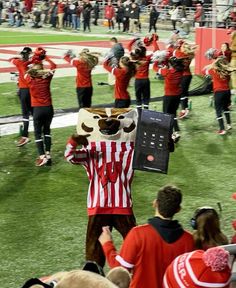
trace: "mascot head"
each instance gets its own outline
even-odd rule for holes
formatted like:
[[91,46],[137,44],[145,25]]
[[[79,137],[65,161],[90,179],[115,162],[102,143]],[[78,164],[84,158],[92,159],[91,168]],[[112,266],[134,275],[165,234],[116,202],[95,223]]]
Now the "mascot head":
[[129,141],[133,142],[135,139],[138,115],[136,109],[124,108],[83,108],[79,110],[78,116],[77,133],[80,135],[85,135],[89,134],[90,136],[87,138],[89,142],[108,141],[114,141],[125,142]]
[[96,273],[90,271],[80,270],[79,269],[70,271],[59,272],[54,274],[50,276],[41,278],[41,280],[37,278],[32,278],[26,281],[22,288],[54,288],[52,287],[59,288],[80,288],[78,287],[87,288],[95,287],[98,288],[128,288],[131,280],[131,274],[125,269],[121,267],[115,267],[108,272],[107,278],[100,275]]

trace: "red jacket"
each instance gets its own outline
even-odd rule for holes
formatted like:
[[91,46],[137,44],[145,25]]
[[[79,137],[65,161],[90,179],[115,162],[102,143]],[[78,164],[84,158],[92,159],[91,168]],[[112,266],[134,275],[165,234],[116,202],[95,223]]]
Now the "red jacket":
[[196,22],[200,22],[202,21],[204,16],[204,12],[203,8],[201,4],[197,4],[194,16],[194,21]]
[[64,3],[58,3],[58,9],[57,14],[61,14],[64,13],[65,5]]
[[108,5],[106,6],[105,7],[105,18],[111,20],[115,15],[115,10],[113,6],[111,4],[110,6]]

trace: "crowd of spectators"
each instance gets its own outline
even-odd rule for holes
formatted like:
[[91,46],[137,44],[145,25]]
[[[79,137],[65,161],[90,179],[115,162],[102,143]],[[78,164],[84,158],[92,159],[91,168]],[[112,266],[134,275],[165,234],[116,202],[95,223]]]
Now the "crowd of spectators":
[[[4,1],[0,0],[0,22],[7,21],[10,26],[18,27],[23,25],[27,25],[34,28],[39,28],[46,25],[59,29],[65,28],[75,30],[91,31],[90,22],[94,25],[100,25],[107,26],[110,32],[117,30],[123,32],[128,32],[132,33],[141,32],[141,28],[149,25],[149,29],[156,31],[156,22],[167,21],[174,30],[179,29],[188,34],[192,26],[208,26],[211,20],[207,19],[207,14],[211,15],[210,9],[211,1],[195,0],[155,0],[151,1],[145,0],[138,0],[98,1],[82,0],[77,1],[71,0],[16,0]],[[235,22],[236,16],[235,9],[231,9],[231,11],[224,21],[230,23]],[[222,26],[227,26],[224,22]]]

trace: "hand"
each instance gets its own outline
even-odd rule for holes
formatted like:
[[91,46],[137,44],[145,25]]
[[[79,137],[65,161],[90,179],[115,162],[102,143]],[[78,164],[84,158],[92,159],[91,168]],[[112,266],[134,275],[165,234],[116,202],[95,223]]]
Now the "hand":
[[158,41],[159,37],[156,33],[153,33],[152,36],[153,41]]
[[46,61],[50,60],[50,59],[46,54],[44,60]]
[[79,145],[87,146],[88,144],[87,136],[88,138],[91,134],[82,135],[74,134],[70,137]]
[[102,228],[102,232],[98,239],[101,245],[104,245],[106,242],[111,241],[112,241],[112,236],[111,232],[109,228],[109,226],[105,226]]

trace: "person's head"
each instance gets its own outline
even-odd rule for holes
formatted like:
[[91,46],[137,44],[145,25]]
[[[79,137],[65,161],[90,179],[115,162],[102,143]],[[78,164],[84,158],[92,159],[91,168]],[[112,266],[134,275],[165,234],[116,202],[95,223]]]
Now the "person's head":
[[230,50],[229,43],[227,42],[223,43],[221,45],[221,51],[224,52]]
[[196,48],[197,50],[197,46],[195,45],[190,45],[189,43],[185,42],[184,41],[180,47],[180,51],[188,55],[194,55],[195,53]]
[[228,288],[230,284],[231,276],[231,269],[229,265],[230,260],[230,256],[229,252],[220,247],[209,248],[207,251],[197,250],[192,252],[183,254],[179,256],[170,264],[166,270],[164,277],[164,287],[189,287],[194,288],[213,287],[217,287]]
[[180,58],[175,58],[177,57],[174,56],[170,57],[168,61],[169,65],[175,69],[177,71],[183,71],[184,69],[184,59]]
[[86,48],[85,47],[79,55],[80,59],[86,63],[87,63],[88,67],[91,69],[93,69],[98,63],[98,57],[89,52],[89,49]]
[[194,237],[196,245],[196,248],[202,249],[205,247],[212,247],[214,246],[227,244],[227,240],[226,236],[223,235],[220,228],[220,220],[219,216],[217,212],[214,208],[210,207],[201,207],[197,209],[196,210],[192,218],[191,219],[191,224],[192,228],[196,230],[194,233]]
[[46,50],[41,47],[37,47],[34,52],[34,57],[35,57],[39,60],[44,60],[46,56]]
[[132,60],[139,60],[139,59],[144,57],[146,54],[146,48],[143,46],[139,46],[141,47],[136,48],[134,52],[131,52],[131,55],[130,53]]
[[118,39],[115,37],[114,37],[110,38],[111,47],[112,46],[113,46],[118,43]]
[[174,186],[170,185],[166,185],[159,190],[157,194],[156,204],[156,208],[159,214],[164,218],[172,218],[176,213],[180,211],[181,207],[182,198],[182,194],[180,189]]
[[36,78],[40,78],[48,72],[49,71],[45,72],[47,71],[44,72],[44,68],[42,63],[36,63],[38,64],[33,64],[33,66],[26,72],[31,76],[29,77]]
[[207,227],[210,223],[210,225],[214,223],[215,228],[216,227],[219,227],[220,223],[219,222],[219,216],[216,210],[212,207],[205,206],[196,209],[192,218],[191,219],[191,225],[194,230],[201,229],[203,229],[203,227]]
[[131,76],[134,76],[136,72],[136,66],[134,62],[130,60],[130,58],[126,56],[123,56],[120,58],[119,65],[121,68],[126,68],[128,70],[128,74]]
[[28,61],[30,56],[32,53],[32,49],[29,47],[24,47],[22,51],[20,53],[21,56],[24,61]]
[[122,288],[128,288],[130,284],[131,280],[131,275],[128,271],[128,270],[120,266],[121,267],[116,267],[110,270],[106,276],[106,278],[116,285],[117,287]]
[[212,68],[219,74],[221,78],[226,78],[228,77],[230,73],[228,69],[229,69],[228,64],[228,62],[226,58],[224,57],[218,57],[212,64]]

